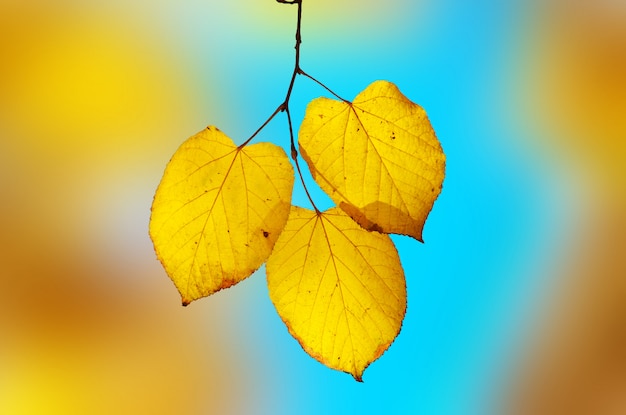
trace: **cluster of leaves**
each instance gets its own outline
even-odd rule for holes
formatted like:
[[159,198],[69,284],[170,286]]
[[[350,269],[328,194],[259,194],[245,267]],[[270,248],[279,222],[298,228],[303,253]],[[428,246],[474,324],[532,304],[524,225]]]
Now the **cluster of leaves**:
[[[409,100],[390,82],[374,81],[351,102],[343,99],[301,69],[299,64],[302,0],[276,0],[281,3],[297,4],[296,62],[285,100],[253,135],[239,147],[216,127],[210,126],[187,140],[177,150],[168,164],[154,197],[150,223],[150,234],[158,257],[181,294],[184,305],[242,281],[265,263],[270,297],[284,323],[306,352],[329,367],[349,373],[361,382],[364,369],[386,350],[399,333],[406,309],[406,282],[398,253],[388,233],[408,235],[420,241],[425,220],[441,190],[445,167],[445,156],[423,109]],[[290,159],[282,148],[270,143],[248,144],[280,111],[287,114],[291,139],[291,157],[312,206],[310,210],[290,204],[295,175]],[[309,103],[295,141],[288,100],[298,75],[312,79],[334,95],[336,99],[318,98]],[[336,207],[323,211],[318,210],[307,189],[299,164],[299,154],[304,159],[315,181],[335,202]]]

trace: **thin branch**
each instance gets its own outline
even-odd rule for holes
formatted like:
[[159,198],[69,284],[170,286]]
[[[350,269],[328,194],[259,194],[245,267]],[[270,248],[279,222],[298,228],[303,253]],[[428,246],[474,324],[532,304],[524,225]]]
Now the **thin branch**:
[[[287,110],[291,94],[297,74],[301,72],[299,66],[301,37],[300,33],[301,21],[301,4],[302,0],[275,0],[279,3],[284,4],[298,4],[298,13],[296,35],[296,58],[294,70],[291,78],[285,100],[277,108],[263,124],[243,143],[239,147],[240,149],[246,146],[254,137],[260,133],[279,112]],[[292,140],[292,148],[293,146],[293,138]]]
[[301,72],[300,65],[300,46],[302,41],[301,38],[301,28],[302,6],[302,0],[287,1],[283,0],[276,0],[280,3],[287,4],[298,4],[297,18],[297,22],[295,38],[296,41],[295,46],[295,61],[294,68],[285,99],[284,104],[285,110],[288,106],[297,75]]
[[285,112],[287,116],[290,135],[291,153],[291,157],[294,162],[304,189],[307,196],[312,206],[317,213],[319,212],[311,196],[307,187],[300,167],[293,128],[293,124],[290,113],[289,104],[295,81],[298,75],[303,73],[300,67],[300,46],[302,42],[301,33],[302,9],[302,0],[286,1],[288,0],[277,0],[277,2],[285,4],[298,4],[297,17],[297,22],[295,38],[295,59],[294,68],[286,95],[285,100],[280,108]]
[[294,67],[284,100],[261,126],[244,143],[239,146],[240,149],[247,145],[279,112],[285,112],[287,116],[290,136],[291,156],[294,162],[304,189],[307,196],[312,206],[317,213],[320,213],[313,200],[306,185],[299,162],[294,131],[289,106],[292,92],[298,75],[303,75],[311,79],[323,87],[339,99],[345,102],[348,102],[336,94],[322,83],[306,73],[300,67],[300,46],[302,42],[301,33],[302,9],[302,0],[275,0],[279,3],[284,4],[297,4],[297,21],[295,37],[295,58]]

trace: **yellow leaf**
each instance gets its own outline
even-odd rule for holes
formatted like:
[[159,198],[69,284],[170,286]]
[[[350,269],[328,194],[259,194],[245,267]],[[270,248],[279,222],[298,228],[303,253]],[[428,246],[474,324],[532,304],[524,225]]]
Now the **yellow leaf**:
[[235,146],[232,140],[215,127],[208,127],[183,143],[169,162],[154,197],[150,222],[150,234],[158,257],[181,294],[184,306],[192,301],[233,285],[250,275],[267,260],[288,218],[294,177],[293,170],[287,156],[281,148],[269,143],[260,143],[240,148]]
[[269,294],[279,314],[292,334],[310,355],[331,368],[350,373],[359,381],[365,368],[385,351],[399,333],[406,309],[406,288],[404,275],[396,249],[388,235],[364,230],[340,209],[334,208],[322,213],[292,206],[289,219],[266,266]]
[[424,110],[406,98],[394,84],[384,81],[376,81],[359,94],[352,103],[323,98],[318,98],[309,104],[299,132],[300,150],[316,181],[335,203],[366,229],[409,235],[421,241],[424,223],[441,189],[445,167],[445,155]]

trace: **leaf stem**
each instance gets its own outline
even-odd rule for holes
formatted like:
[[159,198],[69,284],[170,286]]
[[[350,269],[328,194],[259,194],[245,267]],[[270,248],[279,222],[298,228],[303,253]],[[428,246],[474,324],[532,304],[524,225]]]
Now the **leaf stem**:
[[346,103],[351,103],[351,102],[343,98],[336,93],[323,83],[309,74],[302,70],[301,69],[298,73],[308,78],[316,83],[325,89],[333,95],[340,100],[345,102]]
[[283,110],[283,104],[279,105],[276,109],[260,127],[243,143],[238,147],[240,149],[246,146],[260,131],[266,127],[269,123],[277,114]]
[[305,192],[314,210],[318,213],[320,213],[312,198],[306,185],[299,162],[298,157],[298,153],[296,148],[292,123],[290,112],[288,106],[285,110],[287,116],[288,122],[291,141],[291,157],[294,162],[300,178],[302,184]]

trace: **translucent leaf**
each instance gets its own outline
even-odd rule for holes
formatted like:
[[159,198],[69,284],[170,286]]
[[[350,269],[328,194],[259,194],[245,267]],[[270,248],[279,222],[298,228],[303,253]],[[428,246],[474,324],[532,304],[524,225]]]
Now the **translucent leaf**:
[[215,127],[208,127],[183,143],[169,162],[154,197],[150,222],[150,234],[158,257],[179,291],[185,305],[194,300],[235,284],[250,275],[267,260],[288,218],[294,175],[290,162],[281,148],[269,143],[261,143],[238,148],[233,141]]
[[323,98],[318,98],[309,104],[299,132],[300,150],[316,181],[335,203],[366,229],[409,235],[421,241],[424,223],[441,189],[445,167],[445,156],[424,110],[406,98],[394,84],[384,81],[376,81],[359,94],[352,103]]
[[266,266],[269,294],[279,314],[292,334],[309,354],[329,367],[352,374],[359,382],[365,368],[385,351],[399,333],[406,309],[406,288],[404,275],[396,249],[389,236],[379,233],[366,231],[341,210],[336,208],[320,213],[297,207],[292,207],[289,219]]

